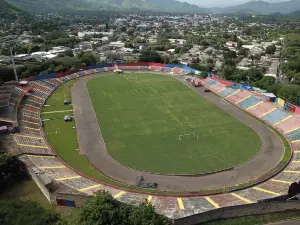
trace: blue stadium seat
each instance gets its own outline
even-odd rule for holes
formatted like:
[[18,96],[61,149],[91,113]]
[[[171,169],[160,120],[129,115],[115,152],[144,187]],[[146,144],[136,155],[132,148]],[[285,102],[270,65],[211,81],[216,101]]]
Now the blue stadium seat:
[[234,93],[235,91],[236,93],[236,90],[231,88],[227,88],[222,91],[220,93],[221,96],[226,97]]
[[300,140],[300,128],[298,129],[286,134],[287,138],[291,141],[293,141]]
[[77,74],[80,76],[84,76],[85,75],[84,71],[79,71]]
[[[70,80],[66,77],[61,77],[60,80],[64,82],[66,82]],[[82,70],[81,72],[83,72]]]
[[279,122],[285,118],[289,116],[289,114],[284,111],[279,109],[275,109],[275,110],[267,114],[261,118],[263,120],[267,122],[272,125],[273,124],[277,123],[278,122]]
[[210,86],[213,86],[218,84],[219,83],[213,80],[208,80],[208,81],[203,84]]
[[41,80],[40,80],[36,81],[36,82],[41,84],[52,89],[55,89],[56,86],[49,83],[45,82]]
[[97,70],[96,68],[97,72],[105,72],[107,71],[103,68],[97,68]]
[[37,96],[43,99],[46,99],[48,95],[45,93],[39,91],[35,89],[34,88],[34,93],[33,91],[32,95]]
[[253,106],[258,103],[262,101],[262,100],[255,96],[251,96],[247,98],[238,104],[241,108],[246,109],[247,109],[252,106]]

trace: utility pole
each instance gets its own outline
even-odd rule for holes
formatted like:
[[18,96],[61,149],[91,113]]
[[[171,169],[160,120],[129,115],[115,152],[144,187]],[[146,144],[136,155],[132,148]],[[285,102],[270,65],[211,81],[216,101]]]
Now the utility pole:
[[15,78],[16,81],[19,82],[18,76],[16,70],[15,64],[12,52],[11,42],[10,44],[10,57],[13,67]]

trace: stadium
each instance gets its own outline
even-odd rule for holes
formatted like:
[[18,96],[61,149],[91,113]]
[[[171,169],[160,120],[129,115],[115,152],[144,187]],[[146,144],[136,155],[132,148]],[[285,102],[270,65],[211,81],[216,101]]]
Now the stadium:
[[127,64],[110,64],[93,66],[73,74],[58,73],[36,76],[20,83],[10,82],[0,87],[3,94],[0,102],[3,107],[0,117],[3,129],[11,130],[17,149],[15,153],[26,164],[28,172],[51,203],[71,207],[80,207],[85,199],[102,189],[108,191],[119,201],[135,204],[147,201],[154,205],[157,212],[175,220],[176,224],[191,224],[219,218],[221,212],[224,218],[236,215],[246,215],[282,211],[292,207],[285,204],[276,205],[277,201],[288,198],[288,190],[292,183],[299,181],[300,127],[300,117],[296,114],[284,109],[282,101],[270,102],[258,93],[212,76],[202,79],[190,75],[200,72],[185,66],[150,63],[131,63]]

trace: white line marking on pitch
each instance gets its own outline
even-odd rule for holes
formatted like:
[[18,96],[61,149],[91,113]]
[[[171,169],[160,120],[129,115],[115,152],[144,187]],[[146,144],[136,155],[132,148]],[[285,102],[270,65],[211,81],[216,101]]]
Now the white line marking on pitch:
[[58,111],[44,112],[40,113],[43,114],[48,114],[55,113],[66,112],[70,112],[74,110],[63,110],[62,111]]

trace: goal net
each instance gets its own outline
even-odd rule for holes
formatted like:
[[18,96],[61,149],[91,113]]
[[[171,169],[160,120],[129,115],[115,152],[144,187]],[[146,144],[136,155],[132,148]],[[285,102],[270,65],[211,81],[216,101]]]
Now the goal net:
[[137,75],[135,75],[131,73],[130,74],[126,73],[127,74],[123,74],[124,78],[127,80],[137,80],[138,79]]
[[221,100],[220,100],[222,104],[226,104],[225,105],[229,103],[224,99],[222,97]]
[[179,142],[190,140],[198,140],[199,138],[198,134],[194,133],[184,133],[186,134],[182,134],[178,135],[178,138]]

